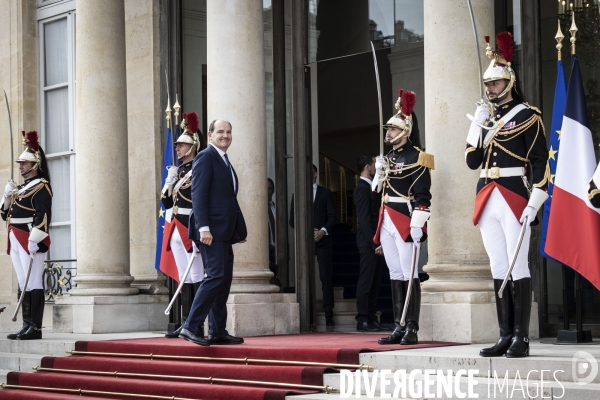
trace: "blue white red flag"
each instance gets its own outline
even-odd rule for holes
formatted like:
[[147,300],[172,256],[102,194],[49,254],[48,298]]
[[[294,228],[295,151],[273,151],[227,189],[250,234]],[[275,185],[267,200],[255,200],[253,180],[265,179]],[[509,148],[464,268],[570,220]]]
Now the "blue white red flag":
[[553,195],[546,239],[545,251],[549,256],[562,263],[571,267],[600,289],[600,245],[600,211],[592,206],[588,198],[588,183],[596,167],[596,163],[582,80],[577,56],[572,55],[572,70],[568,88],[566,105],[561,130],[560,143]]
[[552,196],[554,188],[554,180],[556,173],[557,162],[560,143],[560,137],[562,122],[565,110],[566,96],[567,90],[563,64],[561,60],[557,60],[557,75],[552,116],[552,120],[549,141],[550,145],[548,162],[550,171],[550,179],[548,183],[548,200],[544,203],[542,224],[541,231],[540,252],[544,257],[551,258],[546,254],[544,250],[546,242],[548,223],[552,201]]

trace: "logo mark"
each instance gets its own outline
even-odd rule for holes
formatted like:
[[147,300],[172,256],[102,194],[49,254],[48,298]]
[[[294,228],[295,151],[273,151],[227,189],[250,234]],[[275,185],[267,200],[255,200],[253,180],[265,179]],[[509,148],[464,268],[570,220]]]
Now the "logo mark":
[[572,372],[573,382],[579,385],[585,385],[592,382],[598,374],[598,362],[592,354],[584,351],[577,351],[572,358]]

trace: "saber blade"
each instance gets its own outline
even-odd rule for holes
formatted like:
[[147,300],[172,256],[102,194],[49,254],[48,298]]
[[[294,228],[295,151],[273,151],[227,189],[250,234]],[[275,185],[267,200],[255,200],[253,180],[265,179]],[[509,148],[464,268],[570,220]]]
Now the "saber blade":
[[523,241],[526,230],[529,224],[528,221],[528,217],[526,217],[522,225],[519,235],[518,241],[514,253],[512,257],[511,263],[504,280],[498,293],[499,298],[501,298],[504,290],[509,280],[513,269],[519,254],[520,249]]
[[30,276],[32,267],[33,260],[33,256],[31,256],[29,262],[28,270],[26,276],[25,282],[22,289],[21,295],[14,313],[12,319],[13,322],[17,320],[17,316],[20,308],[22,304],[26,290]]
[[175,293],[174,294],[172,299],[164,313],[166,314],[164,315],[170,315],[170,311],[178,296],[183,287],[188,275],[189,275],[192,265],[196,257],[196,253],[195,248],[193,251],[192,249],[192,254],[189,261],[183,277],[180,281],[179,285]]
[[371,45],[374,63],[376,80],[377,86],[378,97],[379,115],[379,120],[380,132],[379,136],[380,146],[380,156],[383,156],[383,125],[382,108],[381,91],[379,74],[378,70],[378,66],[375,49],[372,40]]
[[418,258],[419,248],[420,250],[420,244],[415,243],[413,247],[410,276],[406,297],[405,303],[404,304],[403,311],[400,323],[402,327],[406,326],[406,318],[408,307],[412,292],[412,282],[414,275]]
[[5,89],[4,91],[5,101],[6,103],[8,115],[9,129],[10,139],[11,161],[10,167],[11,175],[11,181],[14,181],[14,171],[13,164],[14,166],[13,134],[11,117],[10,108],[7,96]]
[[[480,81],[483,77],[481,62],[481,57],[479,48],[478,37],[475,18],[472,6],[471,0],[467,0],[468,7],[471,19],[476,48],[476,53],[478,58],[479,76]],[[483,87],[481,83],[477,83],[480,89],[480,95],[482,99],[484,98]]]

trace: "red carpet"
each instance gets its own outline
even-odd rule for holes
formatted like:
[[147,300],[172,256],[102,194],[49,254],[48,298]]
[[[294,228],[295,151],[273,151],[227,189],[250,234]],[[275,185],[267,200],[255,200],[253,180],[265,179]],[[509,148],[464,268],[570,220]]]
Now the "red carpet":
[[[378,335],[331,333],[309,334],[246,338],[244,345],[202,347],[184,340],[159,338],[84,342],[76,342],[76,351],[187,356],[241,358],[319,362],[331,364],[359,364],[359,352],[364,351],[379,351],[459,345],[458,343],[424,342],[414,346],[382,346],[377,344]],[[210,383],[164,377],[121,377],[42,371],[34,373],[10,372],[7,379],[9,385],[17,385],[91,390],[194,399],[208,399],[221,400],[248,399],[265,400],[284,399],[286,395],[296,393],[315,393],[312,391],[235,383]],[[84,371],[96,371],[194,377],[205,377],[276,382],[323,386],[323,374],[328,368],[324,366],[263,365],[226,362],[145,359],[141,358],[80,355],[65,357],[44,357],[40,367]],[[74,399],[78,395],[58,394],[10,389],[0,390],[0,399]],[[87,397],[116,399],[128,397],[83,394]]]

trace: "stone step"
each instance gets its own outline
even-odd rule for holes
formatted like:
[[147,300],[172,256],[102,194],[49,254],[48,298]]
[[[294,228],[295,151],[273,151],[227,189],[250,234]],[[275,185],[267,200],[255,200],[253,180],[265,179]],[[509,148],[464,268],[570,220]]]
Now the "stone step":
[[[334,314],[333,319],[336,325],[352,325],[356,328],[356,320],[355,318],[358,312],[354,311],[338,311],[340,312],[334,310]],[[326,319],[324,313],[317,313],[317,326],[325,326]]]
[[9,370],[31,372],[35,366],[39,366],[44,355],[38,354],[12,353],[0,353],[0,368]]
[[11,370],[5,369],[0,369],[0,383],[7,383],[7,374],[12,371]]
[[[333,313],[346,312],[352,312],[356,315],[357,311],[356,300],[352,299],[334,299],[334,306]],[[316,306],[317,310],[323,310],[323,300],[316,300]]]
[[[555,371],[562,382],[573,382],[573,357],[576,352],[584,351],[595,356],[596,360],[600,359],[598,355],[599,348],[595,345],[581,345],[570,347],[541,344],[538,340],[530,342],[530,356],[523,358],[512,358],[500,357],[488,358],[479,356],[479,351],[483,348],[491,346],[493,344],[481,345],[482,344],[405,350],[400,350],[377,353],[361,353],[359,357],[360,363],[372,366],[376,369],[388,369],[394,371],[400,369],[410,371],[414,369],[452,370],[469,369],[477,370],[480,372],[475,376],[486,377],[489,371],[497,371],[498,376],[503,376],[507,370],[509,379],[516,378],[517,373],[522,377],[529,375],[530,379],[541,380],[540,370],[549,371],[544,373],[544,379],[551,378]],[[590,383],[600,384],[600,372]],[[557,351],[561,352],[559,357]]]
[[[600,384],[581,385],[571,382],[564,382],[558,383],[553,379],[549,381],[545,379],[543,385],[541,381],[535,380],[515,380],[499,381],[505,386],[501,389],[492,379],[489,383],[486,379],[478,378],[472,389],[472,396],[469,398],[469,383],[467,378],[460,377],[457,389],[455,380],[450,390],[450,396],[442,387],[439,397],[437,391],[437,379],[432,376],[430,393],[424,393],[423,386],[414,385],[415,393],[411,393],[407,390],[404,396],[401,390],[398,394],[400,398],[409,399],[442,399],[459,398],[459,394],[466,398],[497,399],[514,399],[519,398],[538,399],[589,400],[600,398]],[[373,391],[367,395],[363,382],[359,396],[357,397],[354,386],[351,393],[346,389],[345,393],[340,393],[340,373],[337,374],[324,374],[324,384],[337,389],[334,393],[327,394],[321,393],[309,395],[291,396],[285,398],[291,400],[319,400],[349,398],[380,399],[393,397],[395,384],[391,377],[383,395],[380,390],[379,381]],[[372,378],[372,372],[367,375]],[[416,380],[423,382],[421,378]]]

